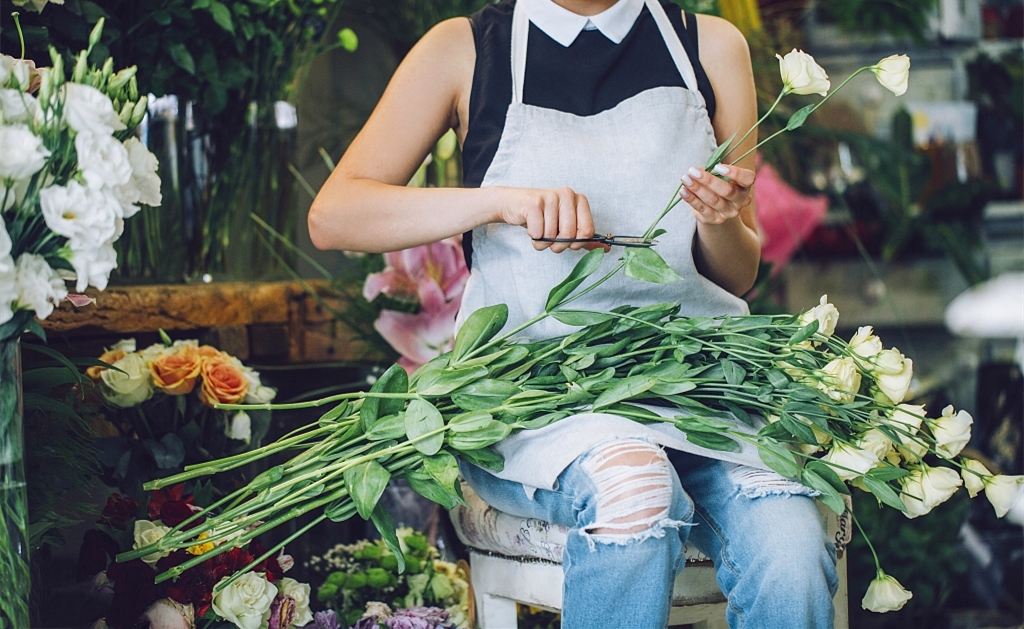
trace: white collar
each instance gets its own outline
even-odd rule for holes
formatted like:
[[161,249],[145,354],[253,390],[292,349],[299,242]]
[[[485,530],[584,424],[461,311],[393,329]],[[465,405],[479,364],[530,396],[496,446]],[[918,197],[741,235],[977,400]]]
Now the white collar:
[[605,11],[593,16],[581,16],[562,7],[551,0],[516,0],[522,4],[530,21],[541,30],[564,47],[571,46],[581,31],[590,27],[595,28],[615,44],[619,44],[631,29],[645,4],[645,0],[619,0]]

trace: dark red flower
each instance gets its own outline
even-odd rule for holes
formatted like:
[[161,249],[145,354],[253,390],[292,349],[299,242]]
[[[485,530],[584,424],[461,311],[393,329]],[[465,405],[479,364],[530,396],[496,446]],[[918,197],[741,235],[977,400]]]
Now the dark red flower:
[[[191,495],[188,500],[164,502],[159,512],[159,518],[162,522],[164,526],[174,527],[191,517],[196,512],[201,509],[190,503]],[[188,529],[202,523],[205,518],[198,518],[185,527]]]
[[[268,582],[274,582],[284,577],[284,571],[278,562],[277,557],[272,555],[265,560],[257,564],[253,568],[253,572],[265,572]],[[258,540],[253,540],[250,544],[248,549],[250,554],[254,559],[263,555],[266,551],[259,542]]]
[[[188,504],[193,503],[193,498],[191,495],[185,496],[185,486],[182,482],[173,486],[153,491],[148,506],[148,513],[150,521],[160,519],[161,511],[165,503],[182,501]],[[165,523],[166,526],[171,526]]]
[[215,582],[219,582],[220,579],[234,574],[250,564],[255,558],[249,551],[244,548],[234,548],[218,555],[212,560]]
[[117,493],[113,493],[109,497],[101,513],[100,523],[108,524],[120,528],[124,528],[136,516],[139,506],[137,502],[129,498],[126,498]]
[[[166,596],[182,604],[192,604],[197,618],[203,616],[211,604],[213,589],[217,581],[214,574],[212,561],[206,561],[185,571],[176,579],[164,584]],[[158,561],[158,570],[162,567]]]
[[117,543],[107,533],[93,528],[85,533],[76,566],[76,578],[81,581],[89,578],[106,569],[108,564],[117,554],[119,550]]
[[140,559],[114,564],[107,569],[107,576],[113,583],[114,594],[109,611],[106,616],[106,623],[112,629],[132,629],[144,612],[157,599],[157,588],[155,584],[156,572]]

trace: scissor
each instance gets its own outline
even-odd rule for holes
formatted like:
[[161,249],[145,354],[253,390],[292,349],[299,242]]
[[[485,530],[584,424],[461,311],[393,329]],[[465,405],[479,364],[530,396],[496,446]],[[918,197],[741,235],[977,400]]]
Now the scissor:
[[603,236],[596,236],[589,238],[533,238],[533,241],[553,243],[595,243],[613,246],[634,247],[640,247],[647,248],[652,247],[657,244],[657,240],[636,236],[625,236],[619,235],[607,234]]

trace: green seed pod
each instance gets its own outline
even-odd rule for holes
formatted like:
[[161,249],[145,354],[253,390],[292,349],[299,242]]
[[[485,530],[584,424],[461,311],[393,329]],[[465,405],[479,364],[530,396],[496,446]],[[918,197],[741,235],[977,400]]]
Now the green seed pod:
[[113,58],[109,57],[105,60],[101,70],[102,76],[102,84],[106,85],[113,74]]
[[92,49],[100,40],[105,22],[105,18],[101,17],[97,22],[90,34],[88,42],[88,50],[90,53]]
[[[107,85],[108,94],[113,91],[121,89],[128,85],[129,81],[134,77],[137,71],[137,66],[131,66],[121,70],[112,76]],[[130,99],[134,101],[138,98],[136,97]]]
[[[129,126],[132,120],[133,114],[134,104],[130,102],[126,102],[123,106],[120,111],[119,117],[122,123],[123,123],[127,126]],[[115,108],[116,111],[116,105]]]
[[87,51],[81,51],[76,61],[75,67],[72,76],[72,81],[78,83],[83,83],[86,79],[88,71]]
[[133,101],[137,100],[139,97],[139,95],[136,76],[133,74],[130,78],[128,85],[129,95],[129,99]]
[[148,97],[142,96],[135,104],[131,115],[130,126],[134,126],[138,125],[146,114],[148,102]]

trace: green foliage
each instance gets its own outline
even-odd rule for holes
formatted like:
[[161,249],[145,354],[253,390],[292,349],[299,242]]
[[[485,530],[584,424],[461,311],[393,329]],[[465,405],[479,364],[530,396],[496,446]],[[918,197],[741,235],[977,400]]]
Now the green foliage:
[[936,0],[901,0],[897,3],[890,0],[844,0],[840,2],[821,2],[816,5],[823,17],[837,21],[844,30],[861,34],[876,35],[883,33],[898,37],[908,37],[919,43],[924,42],[932,10],[936,7]]

